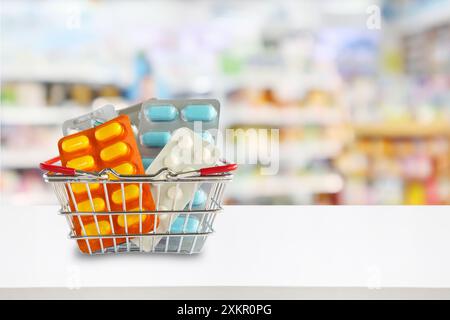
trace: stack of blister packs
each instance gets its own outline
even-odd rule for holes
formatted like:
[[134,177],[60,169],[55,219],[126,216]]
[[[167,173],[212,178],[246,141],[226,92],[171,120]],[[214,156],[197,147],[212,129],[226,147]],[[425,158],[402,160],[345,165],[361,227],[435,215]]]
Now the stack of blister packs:
[[[216,100],[199,99],[195,100],[160,100],[152,99],[139,105],[116,111],[113,106],[106,106],[76,118],[65,121],[63,125],[64,137],[59,141],[58,146],[62,165],[73,169],[98,172],[104,169],[111,169],[120,176],[146,175],[157,177],[164,167],[177,174],[214,166],[219,163],[220,154],[216,144],[220,113],[220,103]],[[65,186],[69,195],[71,210],[79,212],[95,212],[74,220],[74,231],[76,236],[93,236],[88,245],[87,241],[78,240],[79,249],[84,252],[102,250],[125,243],[129,244],[127,238],[105,237],[99,240],[98,236],[105,236],[117,234],[128,234],[197,232],[199,227],[199,218],[195,215],[155,214],[109,214],[113,212],[179,211],[206,208],[207,190],[197,183],[179,185],[163,184],[155,186],[143,183],[121,181],[121,183],[71,183]],[[149,251],[157,245],[162,237],[130,238],[132,244],[144,251]],[[110,180],[118,179],[117,175],[110,174]]]

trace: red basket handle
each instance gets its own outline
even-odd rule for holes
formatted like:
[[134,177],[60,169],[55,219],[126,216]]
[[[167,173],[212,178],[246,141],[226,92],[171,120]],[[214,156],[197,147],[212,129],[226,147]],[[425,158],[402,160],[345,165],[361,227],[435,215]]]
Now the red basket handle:
[[[65,174],[63,175],[68,175],[75,176],[77,171],[75,169],[56,165],[53,164],[60,161],[60,157],[58,156],[41,163],[40,164],[40,169],[51,172]],[[199,169],[200,176],[206,176],[220,173],[224,173],[236,170],[238,166],[235,164],[225,164],[227,165],[211,167]]]
[[65,175],[72,175],[72,176],[76,175],[76,170],[74,169],[56,165],[53,164],[59,161],[60,161],[60,157],[58,156],[41,163],[40,164],[40,169],[51,172],[64,174]]
[[199,169],[200,176],[206,176],[220,173],[224,173],[236,170],[238,166],[236,165],[238,164],[225,164],[227,165],[211,167]]

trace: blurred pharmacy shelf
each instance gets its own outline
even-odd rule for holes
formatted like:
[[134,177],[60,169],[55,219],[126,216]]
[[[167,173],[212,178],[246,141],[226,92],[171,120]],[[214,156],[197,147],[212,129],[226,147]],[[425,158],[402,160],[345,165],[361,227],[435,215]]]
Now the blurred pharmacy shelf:
[[250,67],[238,75],[231,78],[223,77],[221,85],[222,89],[227,92],[244,87],[255,89],[276,88],[282,88],[283,84],[287,86],[292,86],[294,83],[296,88],[299,88],[298,93],[311,89],[319,89],[327,91],[335,89],[334,86],[339,79],[338,77],[329,74],[319,73],[298,74],[294,73],[290,70],[285,70],[278,66],[264,65],[264,68],[260,68]]
[[27,149],[6,148],[2,148],[1,152],[1,167],[4,169],[30,169],[39,167],[39,163],[46,160],[59,153],[56,146],[52,149],[41,148],[35,147],[31,147]]
[[327,159],[336,157],[341,151],[344,145],[341,141],[335,140],[318,139],[310,141],[288,142],[280,144],[280,154],[285,155],[290,155],[280,159],[282,163],[287,165],[300,167],[303,164],[305,164],[313,160]]
[[437,122],[435,123],[426,124],[406,123],[378,124],[357,125],[354,128],[355,135],[359,137],[387,137],[385,138],[394,137],[418,137],[416,138],[435,136],[450,136],[450,123],[446,122]]
[[2,67],[2,81],[7,82],[19,82],[74,83],[84,83],[92,85],[112,85],[123,86],[132,83],[132,72],[129,66],[125,64],[120,65],[116,64],[111,69],[111,65],[105,65],[94,59],[81,64],[72,61],[72,63],[66,63],[62,60],[55,61],[51,59],[40,59],[37,61],[33,61],[33,68],[27,63],[14,63],[10,65],[6,64]]
[[[450,14],[450,1],[397,1],[373,2],[364,0],[332,1],[278,1],[217,3],[211,2],[199,6],[179,1],[134,2],[118,1],[85,2],[80,7],[83,11],[83,25],[81,29],[60,28],[61,7],[47,1],[34,5],[36,10],[29,10],[32,1],[9,2],[2,16],[9,25],[1,58],[6,62],[2,69],[2,104],[1,113],[2,136],[1,165],[8,184],[3,182],[1,192],[10,196],[9,186],[21,191],[14,201],[38,200],[43,198],[42,181],[36,168],[40,161],[57,154],[56,143],[61,132],[59,127],[64,120],[86,113],[99,98],[114,97],[126,101],[144,98],[143,84],[156,87],[158,96],[185,98],[200,94],[219,98],[222,104],[221,121],[222,128],[262,128],[279,129],[280,176],[262,177],[255,168],[239,170],[230,191],[237,203],[258,204],[258,197],[266,197],[263,203],[323,203],[302,194],[321,194],[342,192],[349,185],[348,194],[356,195],[346,204],[362,203],[379,204],[377,194],[390,194],[383,186],[396,186],[400,199],[409,179],[397,167],[414,167],[419,163],[438,162],[440,172],[445,172],[445,155],[432,159],[423,150],[443,148],[442,136],[450,137],[450,124],[441,122],[420,123],[421,120],[440,121],[448,112],[448,41]],[[389,21],[383,21],[381,33],[366,29],[366,11],[369,5],[379,4],[383,12],[393,3],[405,9]],[[397,81],[384,84],[386,60],[399,62],[391,68],[401,74],[407,84]],[[385,39],[398,45],[398,56],[385,59],[381,53]],[[344,172],[336,167],[337,159],[346,152],[354,153]],[[111,16],[124,11],[121,31],[110,24]],[[178,19],[179,13],[195,13],[198,20]],[[414,119],[418,123],[394,123],[388,119]],[[414,151],[401,156],[391,150],[397,149]],[[438,138],[435,147],[427,148],[433,138]],[[387,176],[377,189],[370,187]],[[355,167],[363,173],[354,177]],[[398,108],[381,108],[398,103]],[[409,71],[414,71],[420,76],[417,80]],[[433,71],[445,77],[433,78]],[[366,124],[352,123],[358,120],[371,122]],[[39,37],[29,34],[32,28]],[[413,185],[411,194],[419,192]],[[437,183],[429,181],[430,189]],[[349,137],[344,133],[349,128]]]
[[450,1],[433,1],[427,4],[425,0],[422,4],[418,4],[413,13],[406,13],[394,20],[391,26],[399,33],[405,35],[409,35],[419,33],[440,25],[448,23],[450,20]]
[[2,106],[1,115],[1,120],[2,125],[54,125],[61,126],[64,120],[76,117],[89,111],[89,107],[71,106],[32,106],[28,107],[20,106]]
[[236,178],[226,193],[228,197],[241,199],[263,197],[277,197],[289,195],[295,198],[303,195],[324,194],[332,194],[340,192],[343,186],[343,180],[340,175],[333,173],[315,173],[317,174],[291,175],[261,176],[250,179],[242,177]]
[[222,124],[227,127],[237,124],[254,125],[266,125],[282,127],[300,125],[314,124],[321,125],[330,125],[340,123],[344,120],[344,116],[341,110],[333,107],[315,107],[285,106],[281,107],[273,106],[261,106],[229,105],[223,115]]

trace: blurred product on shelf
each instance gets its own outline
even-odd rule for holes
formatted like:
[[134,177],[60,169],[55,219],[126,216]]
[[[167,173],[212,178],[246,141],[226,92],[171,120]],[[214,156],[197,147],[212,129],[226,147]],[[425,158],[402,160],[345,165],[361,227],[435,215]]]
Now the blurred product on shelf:
[[93,93],[90,87],[85,85],[77,84],[70,86],[69,96],[71,101],[78,105],[88,105],[93,99]]
[[155,97],[155,86],[154,81],[152,77],[152,68],[147,56],[146,56],[145,52],[139,51],[136,56],[134,60],[134,79],[132,84],[127,88],[126,92],[126,96],[127,100],[134,102],[145,100],[151,97]]
[[[447,133],[442,131],[442,135],[420,137],[420,132],[415,131],[408,138],[403,131],[400,136],[392,136],[392,132],[386,137],[386,131],[381,131],[378,135],[375,131],[370,132],[370,137],[357,137],[357,141],[335,160],[336,165],[347,181],[345,185],[342,202],[352,204],[355,200],[356,188],[367,191],[369,204],[410,204],[419,205],[428,204],[433,205],[450,203],[450,193],[448,189],[450,178],[450,125]],[[358,181],[359,186],[354,188],[356,181]],[[357,203],[364,203],[366,200],[360,201],[356,200]],[[367,196],[361,195],[362,200]]]
[[1,103],[6,107],[26,108],[31,107],[40,108],[48,106],[90,106],[95,99],[99,97],[108,98],[114,98],[121,97],[123,90],[113,85],[101,85],[85,83],[60,83],[44,82],[28,83],[7,81],[3,83],[1,87]]

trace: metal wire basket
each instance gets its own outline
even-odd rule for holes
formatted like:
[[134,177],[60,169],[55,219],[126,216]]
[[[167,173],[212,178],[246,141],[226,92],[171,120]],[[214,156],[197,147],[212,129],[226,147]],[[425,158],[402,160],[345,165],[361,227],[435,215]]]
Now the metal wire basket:
[[[66,217],[70,230],[69,238],[85,242],[88,254],[95,254],[135,252],[190,254],[199,253],[202,249],[207,238],[213,231],[213,225],[216,217],[222,210],[223,195],[227,183],[232,180],[233,176],[230,172],[236,169],[237,165],[224,163],[224,165],[181,173],[176,173],[165,167],[153,175],[121,175],[111,169],[105,169],[99,172],[87,172],[55,165],[60,159],[56,157],[40,164],[41,169],[47,171],[43,175],[44,181],[52,185],[61,207],[59,213]],[[172,210],[160,211],[160,187],[167,184],[174,185],[177,189],[183,184],[193,185],[191,198],[184,210]],[[124,211],[111,211],[107,185],[112,184],[120,184],[122,191],[122,202],[125,203],[125,195],[123,191],[126,185],[132,183],[139,186],[139,200],[140,206],[138,211],[130,211],[124,206]],[[85,184],[92,211],[78,211],[71,183]],[[91,184],[101,184],[105,193],[107,211],[96,211],[90,189]],[[151,186],[155,205],[155,211],[147,211],[142,209],[142,192],[145,185]],[[162,231],[157,228],[157,224],[153,223],[152,230],[148,233],[142,232],[143,221],[149,216],[156,221],[167,221],[168,228]],[[86,233],[83,217],[93,217],[97,231],[94,235]],[[194,206],[194,195],[199,188],[203,189],[206,199],[201,206]],[[126,219],[138,219],[140,224],[138,232],[128,232]],[[115,232],[113,222],[120,215],[125,221],[125,232]],[[99,224],[99,220],[110,221],[111,230],[108,234],[102,233]],[[172,227],[175,219],[182,219],[176,230]],[[100,244],[98,250],[92,250],[94,241]],[[77,230],[76,225],[81,226],[81,232]],[[172,209],[177,206],[175,198]],[[192,226],[191,221],[195,222]]]

